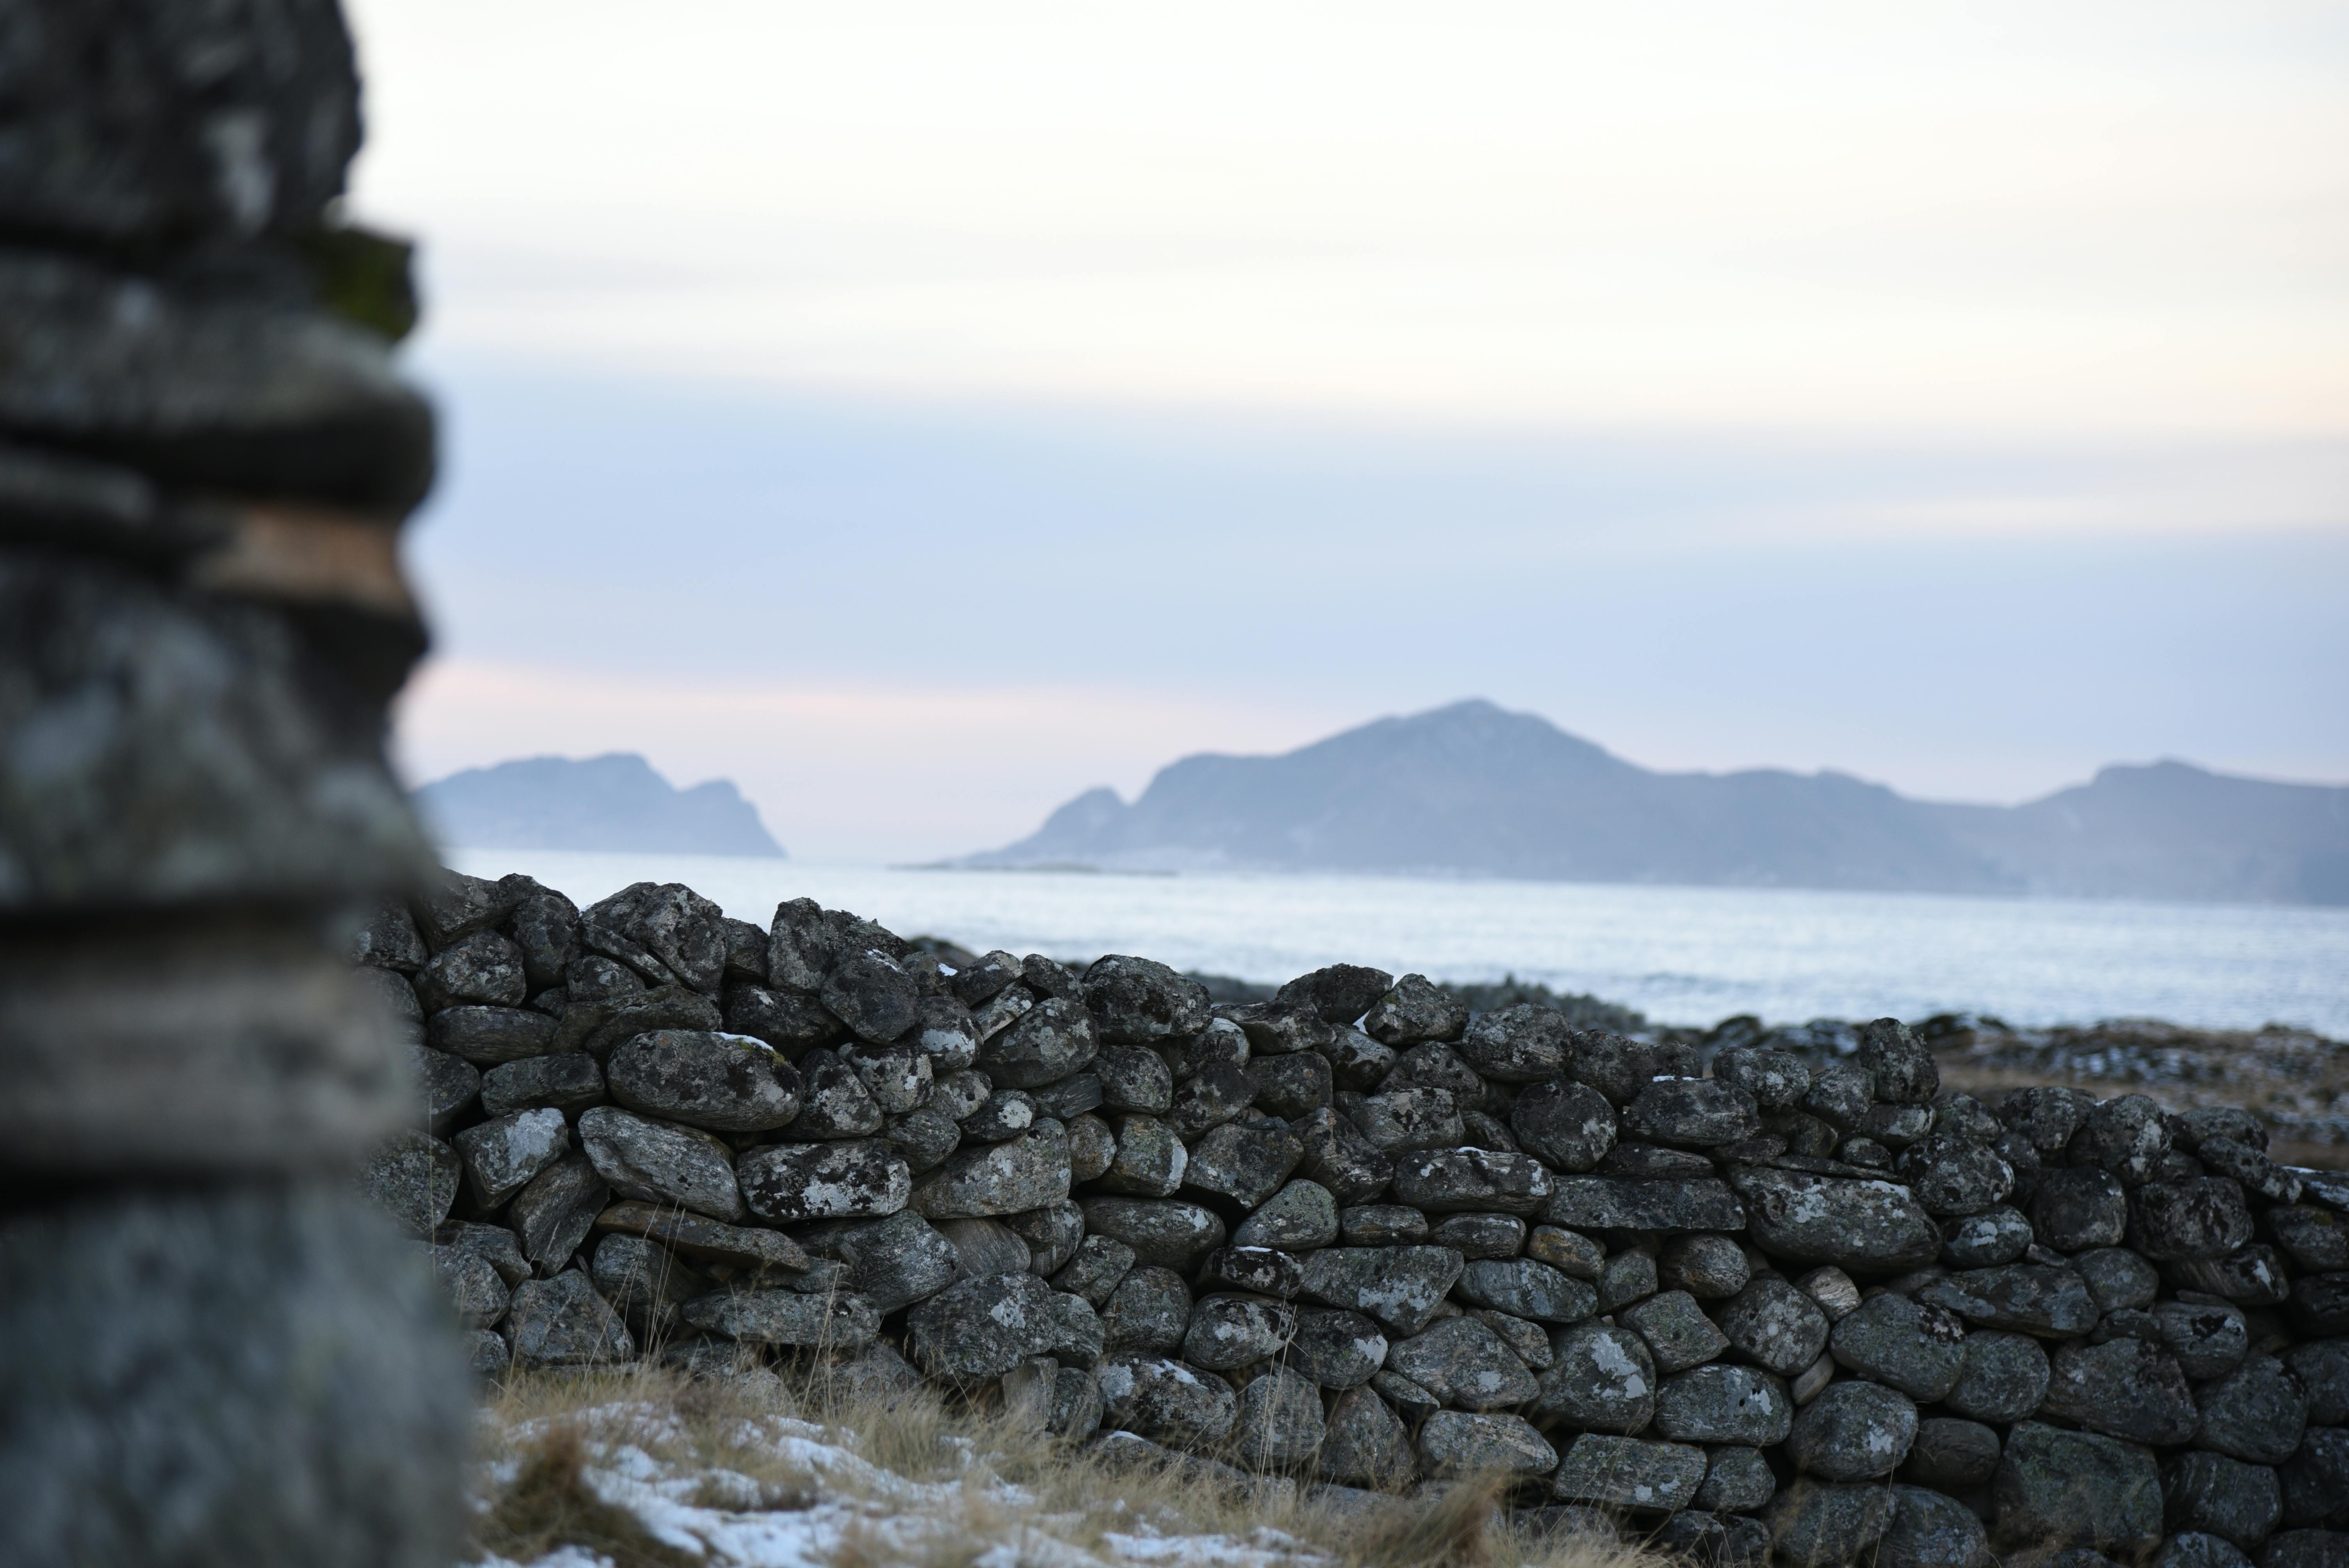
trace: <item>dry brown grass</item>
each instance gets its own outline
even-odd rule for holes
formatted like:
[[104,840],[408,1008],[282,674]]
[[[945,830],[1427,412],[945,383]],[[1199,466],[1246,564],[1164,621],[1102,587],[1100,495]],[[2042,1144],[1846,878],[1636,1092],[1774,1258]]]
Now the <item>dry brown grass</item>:
[[[1111,1534],[1216,1534],[1351,1568],[1656,1568],[1659,1560],[1632,1549],[1530,1538],[1496,1507],[1500,1483],[1479,1478],[1451,1484],[1433,1501],[1404,1500],[1367,1511],[1289,1480],[1235,1478],[1190,1466],[1124,1463],[1031,1430],[987,1403],[952,1401],[931,1389],[876,1398],[804,1373],[787,1373],[781,1385],[688,1378],[669,1369],[641,1366],[582,1375],[517,1374],[494,1393],[486,1409],[489,1460],[508,1461],[513,1479],[493,1491],[477,1530],[477,1546],[524,1563],[569,1541],[607,1555],[621,1568],[664,1568],[692,1560],[648,1536],[625,1511],[602,1504],[579,1479],[587,1441],[614,1435],[582,1419],[595,1408],[628,1404],[643,1416],[624,1437],[679,1473],[709,1472],[695,1501],[719,1509],[805,1510],[821,1499],[842,1500],[860,1510],[841,1532],[834,1568],[960,1568],[1005,1542],[1024,1560],[1038,1537],[1110,1558]],[[826,1428],[826,1438],[873,1465],[813,1474],[758,1434],[757,1418],[781,1415]],[[896,1480],[932,1483],[916,1506]]]

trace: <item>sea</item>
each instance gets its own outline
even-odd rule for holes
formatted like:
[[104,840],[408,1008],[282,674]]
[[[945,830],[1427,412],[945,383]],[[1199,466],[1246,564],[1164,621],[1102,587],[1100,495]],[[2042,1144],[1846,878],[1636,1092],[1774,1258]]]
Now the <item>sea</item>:
[[739,918],[766,925],[778,902],[802,896],[875,920],[899,934],[943,936],[966,947],[1086,960],[1110,952],[1140,954],[1183,969],[1270,984],[1341,960],[1463,983],[1514,976],[1632,1006],[1660,1024],[1704,1026],[1743,1012],[1776,1023],[1974,1012],[2024,1028],[2133,1016],[2209,1028],[2256,1028],[2272,1021],[2349,1041],[2349,909],[1329,875],[952,871],[716,856],[454,849],[447,863],[478,877],[524,872],[585,905],[636,881],[684,882]]

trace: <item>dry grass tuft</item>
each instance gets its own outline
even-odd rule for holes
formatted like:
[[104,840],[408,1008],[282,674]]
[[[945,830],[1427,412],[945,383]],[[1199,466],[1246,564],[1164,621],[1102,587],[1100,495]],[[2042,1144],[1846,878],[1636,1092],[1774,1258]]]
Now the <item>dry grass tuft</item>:
[[582,1472],[588,1457],[585,1437],[574,1422],[556,1421],[525,1446],[514,1480],[500,1490],[473,1528],[475,1548],[515,1562],[529,1563],[563,1545],[578,1545],[611,1560],[616,1568],[700,1568],[700,1559],[654,1538],[631,1511],[604,1503],[587,1485]]

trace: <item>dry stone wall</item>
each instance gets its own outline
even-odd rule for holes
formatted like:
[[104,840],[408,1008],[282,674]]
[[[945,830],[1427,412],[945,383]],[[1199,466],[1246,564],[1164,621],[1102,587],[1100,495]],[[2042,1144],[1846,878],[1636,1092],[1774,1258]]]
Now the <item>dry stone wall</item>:
[[450,880],[422,902],[386,910],[359,942],[362,972],[412,1033],[424,1113],[369,1169],[368,1186],[430,1250],[485,1374],[658,1356],[714,1367],[753,1346],[886,1387],[926,1377],[1006,1404],[1070,1439],[1289,1473],[1327,1487],[1382,1489],[1495,1470],[1557,1529],[1631,1533],[1713,1563],[1978,1568],[1995,1560],[2318,1568],[2349,1554],[2349,1181],[2272,1164],[2252,1117],[2039,1087],[1989,1103],[1940,1089],[1934,1055],[1898,1020],[1865,1025],[1845,1055],[1611,1035],[1532,1005],[1481,1014],[1422,977],[1340,965],[1295,978],[1267,1003],[1215,1006],[1203,985],[1144,957],[1109,955],[1078,974],[1048,958],[912,944],[854,915],[793,900],[762,931],[679,885],[636,884],[586,910],[520,876]]

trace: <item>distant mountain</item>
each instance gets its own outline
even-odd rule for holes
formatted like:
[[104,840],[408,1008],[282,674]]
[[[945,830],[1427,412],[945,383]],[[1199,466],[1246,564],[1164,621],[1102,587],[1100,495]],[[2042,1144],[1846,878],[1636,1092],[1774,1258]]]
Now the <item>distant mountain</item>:
[[461,771],[414,791],[415,803],[438,839],[444,843],[473,848],[673,852],[778,858],[786,855],[734,784],[722,779],[678,790],[636,754],[614,753],[582,760],[540,757]]
[[2349,903],[2349,789],[2268,783],[2218,775],[2178,762],[2105,769],[2093,782],[2015,809],[1919,802],[1846,775],[1761,769],[1725,774],[1658,773],[1624,761],[1538,717],[1470,700],[1409,717],[1382,719],[1278,757],[1190,756],[1162,769],[1132,805],[1099,788],[1063,805],[1028,840],[956,862],[969,866],[1090,865],[1106,870],[1271,869],[1587,881],[2324,903]]

